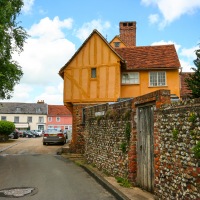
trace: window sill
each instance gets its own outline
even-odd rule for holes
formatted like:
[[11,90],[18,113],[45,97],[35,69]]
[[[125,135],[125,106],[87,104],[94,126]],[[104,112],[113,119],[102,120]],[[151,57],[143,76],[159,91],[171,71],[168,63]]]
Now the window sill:
[[140,83],[129,83],[131,84],[127,83],[123,83],[120,85],[124,86],[129,85],[140,85]]
[[165,88],[169,86],[166,85],[164,86],[147,86],[150,88],[156,88],[154,87],[159,88],[157,87],[162,88],[164,87]]

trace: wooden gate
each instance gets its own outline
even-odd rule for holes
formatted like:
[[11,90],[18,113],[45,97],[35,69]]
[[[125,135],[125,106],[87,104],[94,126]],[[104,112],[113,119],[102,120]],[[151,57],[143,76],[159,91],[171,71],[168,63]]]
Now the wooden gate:
[[153,115],[153,105],[144,105],[146,106],[138,107],[137,110],[138,120],[137,125],[138,123],[137,130],[138,141],[137,144],[137,183],[140,187],[148,191],[153,192],[154,186],[154,153],[153,132],[153,128],[154,124]]

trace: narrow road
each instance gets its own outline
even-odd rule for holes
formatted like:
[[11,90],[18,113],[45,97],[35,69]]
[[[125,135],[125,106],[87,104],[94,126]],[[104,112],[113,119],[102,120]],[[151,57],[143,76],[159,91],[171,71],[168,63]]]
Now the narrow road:
[[0,200],[26,199],[35,200],[107,200],[114,200],[115,198],[109,193],[91,177],[81,168],[70,161],[56,154],[56,153],[63,145],[53,145],[43,146],[42,142],[42,138],[21,138],[6,145],[0,142]]

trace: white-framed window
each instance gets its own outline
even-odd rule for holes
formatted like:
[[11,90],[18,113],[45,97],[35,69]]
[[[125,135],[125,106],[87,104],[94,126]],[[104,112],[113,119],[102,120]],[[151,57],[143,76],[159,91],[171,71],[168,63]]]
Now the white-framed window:
[[122,72],[122,84],[139,84],[139,72]]
[[60,122],[60,117],[56,117],[56,122]]
[[149,72],[149,86],[166,86],[166,72],[164,71],[161,71],[157,72]]
[[44,123],[44,117],[39,117],[39,123]]
[[48,117],[48,122],[52,122],[52,117]]

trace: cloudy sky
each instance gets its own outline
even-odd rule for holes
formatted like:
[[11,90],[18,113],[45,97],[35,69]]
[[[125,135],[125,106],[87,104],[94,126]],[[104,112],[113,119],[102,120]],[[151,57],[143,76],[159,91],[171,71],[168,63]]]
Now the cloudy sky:
[[114,36],[119,34],[119,21],[136,21],[137,25],[137,33],[136,40],[137,46],[144,46],[164,44],[175,44],[176,48],[183,70],[184,71],[191,71],[191,67],[194,67],[193,61],[196,57],[194,53],[200,42],[200,28],[199,24],[200,14],[200,0],[125,0],[121,1],[117,0],[101,0],[97,1],[91,0],[75,0],[71,1],[67,0],[24,0],[24,6],[18,20],[21,26],[25,28],[30,36],[26,41],[23,52],[19,55],[13,55],[13,59],[17,61],[22,67],[24,75],[20,82],[15,88],[11,102],[29,102],[34,103],[40,100],[44,100],[47,104],[63,105],[63,81],[58,74],[60,69],[71,57],[93,30],[97,29],[108,41],[112,40]]

